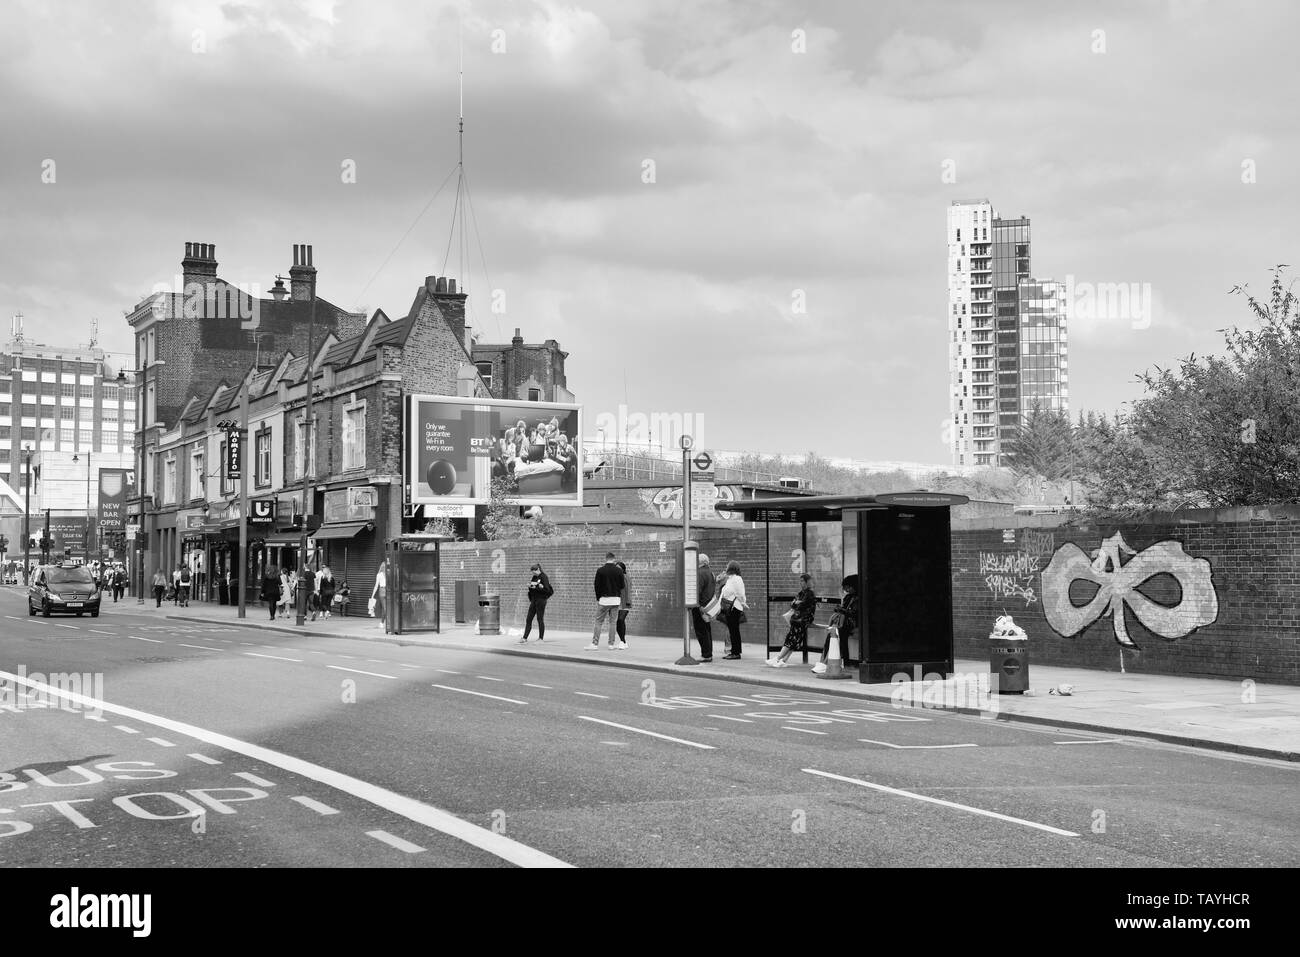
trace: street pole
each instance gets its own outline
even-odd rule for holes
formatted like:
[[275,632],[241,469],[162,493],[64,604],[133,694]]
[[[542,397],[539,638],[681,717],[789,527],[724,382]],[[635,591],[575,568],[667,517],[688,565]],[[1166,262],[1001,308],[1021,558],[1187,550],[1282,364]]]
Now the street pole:
[[[683,569],[687,563],[687,545],[690,541],[691,489],[690,456],[693,440],[688,436],[683,436],[679,439],[682,450],[682,501],[683,523],[682,555]],[[678,665],[695,665],[699,663],[691,654],[690,646],[692,618],[689,596],[684,592],[683,656],[674,663]],[[683,577],[683,590],[691,586]]]
[[24,528],[24,556],[23,577],[24,585],[28,584],[30,561],[30,514],[31,474],[31,456],[32,452],[30,448],[23,449],[26,459],[26,482]]
[[88,450],[87,455],[86,511],[86,522],[83,535],[84,540],[83,545],[83,549],[85,556],[85,563],[88,567],[90,560],[89,541],[89,534],[91,522],[90,505],[90,496],[92,461],[92,454]]
[[304,416],[303,449],[302,532],[300,536],[299,593],[296,605],[296,625],[300,627],[305,624],[307,596],[301,582],[306,571],[309,530],[307,518],[309,513],[311,490],[310,485],[312,440],[312,402],[314,387],[313,363],[314,341],[314,321],[316,306],[316,274],[312,271],[306,373],[306,399]]
[[246,377],[241,398],[240,481],[240,533],[236,568],[237,572],[238,609],[237,616],[242,620],[246,615],[246,584],[249,507],[248,498],[246,461],[249,420],[249,381]]

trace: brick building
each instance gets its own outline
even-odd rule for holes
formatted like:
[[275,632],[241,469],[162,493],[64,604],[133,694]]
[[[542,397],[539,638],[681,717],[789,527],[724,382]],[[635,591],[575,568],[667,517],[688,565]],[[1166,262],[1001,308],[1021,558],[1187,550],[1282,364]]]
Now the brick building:
[[526,344],[517,327],[511,344],[473,343],[472,357],[478,373],[496,398],[511,400],[572,402],[575,397],[568,391],[564,364],[568,354],[560,349],[556,340],[549,339],[540,344]]

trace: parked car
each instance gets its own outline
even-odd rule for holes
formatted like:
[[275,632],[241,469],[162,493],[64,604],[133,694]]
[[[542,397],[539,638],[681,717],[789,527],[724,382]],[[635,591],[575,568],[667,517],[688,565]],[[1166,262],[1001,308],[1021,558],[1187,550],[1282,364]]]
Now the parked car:
[[29,617],[40,613],[47,618],[53,613],[81,615],[88,612],[93,617],[99,617],[101,593],[89,569],[80,565],[42,565],[37,568],[28,591]]

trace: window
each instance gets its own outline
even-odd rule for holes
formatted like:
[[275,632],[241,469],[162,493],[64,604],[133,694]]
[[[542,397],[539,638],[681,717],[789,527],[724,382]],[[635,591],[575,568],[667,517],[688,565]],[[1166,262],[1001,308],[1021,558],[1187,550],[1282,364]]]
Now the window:
[[21,415],[25,417],[35,417],[36,413],[36,407],[35,403],[21,403]]
[[75,430],[71,428],[62,428],[59,433],[60,441],[63,443],[72,444],[75,440]]
[[35,427],[21,427],[21,441],[35,441]]
[[75,383],[65,381],[60,384],[60,394],[64,397],[74,398],[76,394],[76,388]]
[[234,484],[233,480],[229,478],[227,473],[228,457],[228,438],[223,438],[219,443],[219,466],[221,491],[223,495],[232,493]]
[[528,400],[532,402],[541,401],[541,391],[538,389],[530,389],[528,391]]
[[84,384],[78,386],[78,396],[81,398],[93,398],[93,385]]
[[317,441],[318,429],[315,417],[313,417],[311,452],[306,471],[304,471],[303,463],[305,444],[305,434],[304,421],[300,419],[295,424],[294,474],[296,478],[302,478],[305,474],[315,474]]
[[957,241],[961,241],[961,229],[957,227],[956,233],[956,237]]
[[0,416],[10,416],[12,413],[12,403],[6,402],[0,404]]
[[61,406],[59,409],[59,420],[69,421],[74,419],[74,408],[71,406]]
[[272,433],[270,427],[257,431],[256,436],[255,486],[264,487],[271,484],[271,437]]
[[343,410],[343,467],[344,471],[366,468],[366,407],[364,402]]
[[117,386],[105,384],[102,387],[103,400],[107,403],[117,403],[119,399],[119,390]]
[[89,429],[81,429],[79,432],[79,445],[89,450],[93,444],[93,431]]
[[7,448],[0,448],[0,462],[10,462],[11,450]]
[[43,381],[39,383],[39,394],[43,396],[49,395],[51,396],[55,394],[57,384],[54,382]]
[[205,490],[204,448],[196,443],[191,454],[191,462],[189,492],[189,498],[195,498],[206,497]]
[[118,425],[118,414],[116,409],[104,411],[101,416],[101,426],[109,431],[116,432]]
[[493,364],[489,361],[481,361],[475,363],[476,368],[486,387],[491,391],[493,379]]
[[176,500],[176,461],[174,457],[169,457],[164,463],[163,504],[174,504]]

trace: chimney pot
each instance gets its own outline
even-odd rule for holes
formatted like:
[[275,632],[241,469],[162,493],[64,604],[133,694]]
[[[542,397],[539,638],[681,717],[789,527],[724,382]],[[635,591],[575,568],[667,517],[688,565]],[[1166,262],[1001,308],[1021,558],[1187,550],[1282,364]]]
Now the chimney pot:
[[313,265],[313,248],[311,244],[306,246],[307,261],[307,265]]
[[215,244],[209,245],[209,257],[215,260]]
[[192,255],[192,242],[185,242],[185,257],[188,258]]
[[520,328],[516,327],[514,334],[514,338],[521,338],[521,332]]
[[437,279],[436,290],[437,293],[447,293],[447,281],[446,277],[440,277]]
[[456,284],[456,279],[448,279],[448,292],[454,295],[457,291]]

